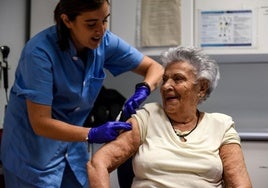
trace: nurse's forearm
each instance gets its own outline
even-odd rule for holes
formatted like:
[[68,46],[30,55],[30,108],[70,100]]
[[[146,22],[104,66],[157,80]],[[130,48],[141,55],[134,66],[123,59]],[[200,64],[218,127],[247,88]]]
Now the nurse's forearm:
[[76,126],[77,125],[72,125],[52,118],[51,106],[34,103],[28,100],[27,100],[26,104],[27,102],[28,117],[34,132],[38,135],[57,140],[66,141],[74,141],[78,142],[81,141],[85,141],[88,136],[89,128]]
[[74,142],[85,142],[87,141],[88,133],[90,129],[91,128],[82,127],[74,125],[69,124],[58,120],[52,119],[47,119],[45,120],[37,126],[34,127],[38,127],[34,130],[37,135],[46,137],[52,139],[63,141]]
[[162,78],[162,77],[164,70],[162,66],[158,63],[154,64],[152,64],[148,69],[147,73],[144,79],[144,82],[148,83],[150,85],[151,91],[153,91],[160,85]]
[[148,83],[151,89],[151,91],[155,90],[159,85],[162,79],[162,74],[163,76],[164,69],[162,65],[151,58],[145,55],[141,63],[134,71],[134,72],[143,76],[144,76],[144,82]]

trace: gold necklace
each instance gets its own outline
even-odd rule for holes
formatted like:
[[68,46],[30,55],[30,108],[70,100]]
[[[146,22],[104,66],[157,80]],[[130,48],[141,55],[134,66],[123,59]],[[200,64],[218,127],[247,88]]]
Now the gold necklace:
[[200,114],[199,110],[197,110],[197,120],[196,124],[193,129],[188,132],[189,133],[182,134],[178,133],[174,128],[172,125],[172,127],[175,133],[181,140],[181,141],[186,142],[187,140],[185,137],[191,134],[196,128],[198,124],[199,120]]

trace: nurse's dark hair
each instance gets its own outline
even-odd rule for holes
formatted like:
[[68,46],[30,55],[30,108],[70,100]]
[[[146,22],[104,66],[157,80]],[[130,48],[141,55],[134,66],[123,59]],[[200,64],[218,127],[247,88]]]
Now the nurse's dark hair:
[[56,23],[58,39],[58,43],[61,50],[65,51],[69,48],[69,44],[70,32],[68,28],[65,25],[61,17],[62,14],[66,14],[68,17],[69,21],[74,21],[78,15],[84,12],[89,11],[94,11],[98,9],[106,2],[110,5],[109,0],[60,0],[56,7],[54,11],[54,19]]

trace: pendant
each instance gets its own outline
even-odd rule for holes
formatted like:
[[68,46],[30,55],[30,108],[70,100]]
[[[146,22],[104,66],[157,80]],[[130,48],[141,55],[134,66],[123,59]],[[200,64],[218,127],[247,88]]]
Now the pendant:
[[186,142],[188,140],[184,137],[180,137],[180,139],[182,142]]

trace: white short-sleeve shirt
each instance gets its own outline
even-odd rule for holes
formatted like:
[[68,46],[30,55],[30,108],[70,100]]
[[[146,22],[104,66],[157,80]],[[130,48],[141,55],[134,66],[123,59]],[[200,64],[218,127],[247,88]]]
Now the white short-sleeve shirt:
[[219,113],[205,113],[204,117],[199,123],[197,127],[191,134],[187,136],[187,142],[182,142],[178,136],[176,135],[168,118],[160,105],[156,103],[151,103],[146,105],[134,115],[138,122],[141,135],[142,144],[133,159],[133,168],[135,173],[135,177],[133,183],[132,188],[138,188],[143,187],[150,188],[155,187],[159,188],[164,187],[176,188],[203,187],[222,187],[222,177],[223,169],[221,160],[219,154],[219,149],[221,145],[231,143],[240,144],[240,139],[238,134],[234,128],[234,123],[231,117],[227,115]]

